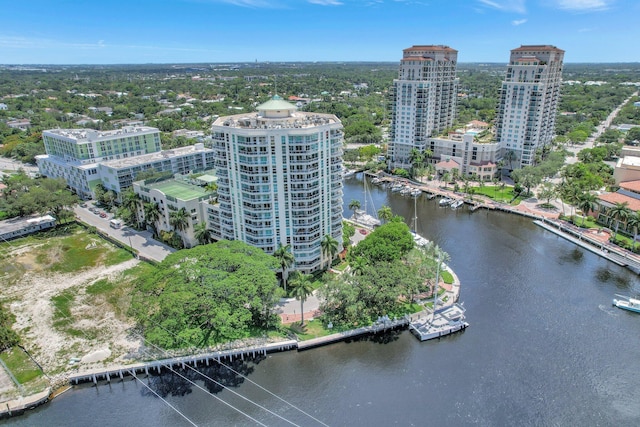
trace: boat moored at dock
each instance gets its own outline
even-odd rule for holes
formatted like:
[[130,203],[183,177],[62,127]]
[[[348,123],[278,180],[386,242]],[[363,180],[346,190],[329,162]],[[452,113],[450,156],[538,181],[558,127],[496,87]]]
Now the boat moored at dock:
[[453,201],[450,206],[453,209],[457,209],[461,207],[464,203],[465,202],[461,199],[459,199],[454,201]]
[[441,206],[446,206],[450,205],[453,201],[454,200],[447,197],[443,197],[445,198],[440,199],[439,204]]

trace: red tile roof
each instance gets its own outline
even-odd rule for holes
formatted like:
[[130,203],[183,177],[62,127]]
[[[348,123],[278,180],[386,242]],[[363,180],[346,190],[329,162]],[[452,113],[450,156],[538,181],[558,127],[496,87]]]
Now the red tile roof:
[[457,53],[458,51],[449,47],[450,46],[440,45],[415,45],[410,48],[404,49],[403,52],[405,52],[413,50],[427,50],[443,52],[453,52]]
[[564,50],[562,50],[552,45],[522,45],[518,48],[514,49],[513,48],[511,52],[529,51],[553,51],[560,52],[564,53]]
[[628,208],[634,211],[640,211],[640,200],[622,194],[616,193],[606,193],[599,196],[598,197],[599,200],[606,202],[614,206],[617,203],[628,203]]
[[636,180],[632,181],[620,182],[619,186],[624,189],[627,190],[637,193],[640,193],[640,180]]

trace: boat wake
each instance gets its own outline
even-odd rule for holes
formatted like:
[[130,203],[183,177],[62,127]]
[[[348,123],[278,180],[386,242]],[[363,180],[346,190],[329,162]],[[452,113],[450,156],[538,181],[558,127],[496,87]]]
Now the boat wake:
[[608,306],[603,304],[599,304],[598,306],[600,310],[610,315],[611,316],[615,317],[619,316],[619,312],[618,311],[613,309],[612,306]]

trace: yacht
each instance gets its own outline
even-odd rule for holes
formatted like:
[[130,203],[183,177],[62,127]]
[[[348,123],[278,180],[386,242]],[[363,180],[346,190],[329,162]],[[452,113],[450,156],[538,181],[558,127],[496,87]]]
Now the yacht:
[[461,199],[460,199],[453,201],[450,205],[452,209],[457,209],[463,205],[464,203],[465,202]]
[[614,306],[626,310],[638,313],[640,313],[640,299],[637,299],[616,294],[616,298],[614,298],[612,302]]
[[440,199],[439,204],[441,206],[446,206],[450,205],[453,201],[453,200],[447,197],[443,197],[445,198]]

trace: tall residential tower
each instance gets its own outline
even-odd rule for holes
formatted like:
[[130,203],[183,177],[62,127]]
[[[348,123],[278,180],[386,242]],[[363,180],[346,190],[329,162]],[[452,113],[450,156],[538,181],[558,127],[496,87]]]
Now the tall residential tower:
[[271,254],[281,245],[289,245],[295,258],[295,269],[307,273],[327,266],[331,256],[322,250],[321,242],[328,234],[339,242],[338,250],[342,250],[342,152],[343,134],[341,121],[335,115],[299,112],[296,107],[275,95],[271,100],[259,105],[256,112],[218,118],[212,125],[212,134],[215,153],[215,167],[218,180],[218,216],[213,211],[209,216],[209,225],[216,239],[242,240]]
[[503,158],[507,166],[511,169],[523,167],[535,163],[535,150],[550,143],[553,139],[557,106],[559,101],[564,51],[552,45],[524,45],[512,50],[505,79],[502,84],[496,120],[496,139],[500,146]]
[[398,79],[394,79],[392,97],[392,120],[390,130],[389,167],[410,167],[409,159],[412,148],[424,151],[429,137],[436,136],[444,130],[453,126],[455,120],[458,82],[456,75],[457,51],[447,46],[439,45],[428,45],[424,46],[415,46],[403,50]]

